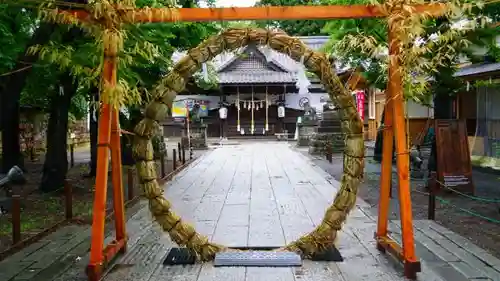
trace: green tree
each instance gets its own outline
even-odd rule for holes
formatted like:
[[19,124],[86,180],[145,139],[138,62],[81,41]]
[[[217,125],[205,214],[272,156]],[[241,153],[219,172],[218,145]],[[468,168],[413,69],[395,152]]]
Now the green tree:
[[[327,21],[325,20],[291,20],[279,21],[272,20],[268,21],[257,21],[258,26],[265,28],[269,26],[281,29],[288,34],[292,36],[307,36],[326,35],[328,34],[321,30]],[[324,1],[298,0],[261,0],[255,4],[258,6],[287,6],[310,5],[319,5],[325,2]]]
[[[12,74],[1,77],[2,115],[9,117],[2,120],[3,134],[12,136],[2,138],[4,150],[15,153],[4,154],[3,161],[9,163],[4,168],[21,162],[19,146],[19,117],[11,114],[18,111],[20,98],[26,102],[35,102],[45,105],[51,115],[49,129],[54,138],[48,138],[48,154],[58,154],[52,159],[59,159],[62,164],[58,164],[54,161],[45,163],[44,182],[53,184],[42,183],[41,189],[47,191],[58,186],[59,179],[63,179],[66,171],[66,141],[67,121],[69,114],[81,116],[85,108],[82,98],[86,96],[85,100],[96,100],[102,47],[86,36],[77,38],[71,36],[63,40],[69,29],[63,26],[59,27],[54,24],[34,21],[36,13],[26,9],[16,9],[11,6],[1,6],[0,8],[10,9],[9,19],[19,11],[25,12],[32,18],[26,19],[28,26],[24,41],[19,39],[9,39],[18,44],[17,58],[13,55],[9,55],[9,60],[2,61],[5,65],[2,70],[12,71]],[[170,58],[173,50],[193,47],[211,33],[218,29],[211,23],[169,23],[167,24],[157,24],[129,25],[125,31],[128,35],[125,50],[121,55],[119,73],[120,84],[139,102],[138,95],[146,101],[148,97],[147,93],[161,76],[167,72],[171,63]],[[168,1],[141,0],[136,2],[139,7],[149,6],[160,7]],[[196,1],[182,1],[182,6],[189,7],[196,5]],[[20,28],[10,24],[9,29],[13,35]],[[29,62],[29,66],[21,71],[15,71],[22,68],[19,64]],[[97,130],[90,128],[95,138]],[[9,53],[2,51],[0,55],[4,56]],[[4,25],[0,17],[0,27]],[[0,47],[11,45],[7,43]],[[13,47],[7,51],[14,51]]]
[[[468,13],[463,14],[461,18],[453,18],[446,16],[436,19],[424,20],[421,26],[417,26],[418,33],[408,35],[411,39],[404,50],[402,62],[406,70],[405,96],[427,105],[434,96],[440,96],[440,92],[449,94],[458,92],[461,82],[454,75],[459,58],[465,56],[474,61],[478,60],[472,54],[471,45],[486,47],[489,53],[495,53],[498,48],[494,45],[495,34],[498,34],[498,29],[482,24],[485,17],[494,18],[498,17],[498,4],[491,4],[485,9],[473,9]],[[330,33],[330,40],[325,50],[333,54],[339,61],[351,66],[363,66],[365,70],[365,75],[372,84],[381,89],[385,89],[387,81],[388,50],[387,37],[387,23],[385,19],[358,19],[354,20],[330,21],[325,25],[324,31]],[[463,30],[452,29],[452,23],[461,19],[468,19],[474,21],[476,27]],[[366,4],[366,0],[329,0],[329,4]]]
[[[382,51],[388,47],[387,42],[387,26],[384,19],[343,19],[341,20],[332,20],[327,22],[323,27],[322,32],[330,36],[330,40],[324,47],[324,51],[334,56],[336,61],[340,63],[344,66],[358,67],[362,67],[364,76],[370,84],[380,89],[385,89],[387,82],[387,65],[381,57],[373,56],[372,51],[365,48],[360,44],[358,47],[349,46],[345,46],[346,42],[344,38],[352,36],[363,36],[363,38],[370,38],[372,43],[376,45],[376,49]],[[337,5],[369,4],[370,0],[328,0],[326,4]]]
[[[424,19],[420,25],[408,30],[407,41],[404,46],[401,61],[404,69],[403,74],[405,85],[404,95],[408,98],[427,105],[433,100],[435,118],[454,118],[452,106],[455,95],[464,86],[461,80],[454,76],[460,57],[467,56],[472,62],[477,60],[469,46],[473,45],[486,48],[488,54],[494,57],[498,49],[495,38],[499,28],[483,24],[486,18],[496,20],[500,12],[498,4],[490,4],[484,9],[480,9],[478,5],[471,9],[466,9],[465,4],[454,1],[451,4],[463,11],[458,17],[453,17],[449,14],[437,19]],[[362,64],[366,69],[365,74],[369,81],[378,88],[385,89],[386,85],[388,58],[383,51],[387,52],[387,21],[372,19],[364,19],[339,22],[335,21],[330,22],[325,26],[325,30],[331,32],[331,41],[328,47],[329,51],[335,53],[340,60],[355,66]],[[454,22],[465,19],[470,21],[469,28],[461,30],[452,27]],[[330,0],[330,3],[345,4],[345,0]],[[362,0],[348,1],[353,4],[364,3]],[[377,147],[381,145],[381,138],[377,138]]]

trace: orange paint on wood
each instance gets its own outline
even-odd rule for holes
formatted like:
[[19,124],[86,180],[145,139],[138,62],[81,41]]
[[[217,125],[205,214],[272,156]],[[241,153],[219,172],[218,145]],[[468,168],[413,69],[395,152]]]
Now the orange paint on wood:
[[118,110],[113,109],[111,127],[111,153],[112,175],[113,200],[115,219],[115,224],[116,240],[118,241],[126,239],[124,202],[123,185],[123,177],[121,155],[120,135],[119,114]]
[[[182,21],[186,22],[219,21],[254,20],[290,20],[323,19],[337,19],[366,18],[383,17],[387,16],[378,7],[371,5],[331,5],[327,6],[278,6],[256,7],[205,8],[178,8],[173,15],[172,9],[164,8],[132,9],[124,11],[133,23],[166,22]],[[428,5],[415,5],[415,12],[420,13],[426,12],[433,16],[438,16],[444,13],[445,4],[430,4]],[[89,14],[85,11],[70,11],[76,17],[83,20],[89,20]]]
[[99,118],[99,124],[97,156],[97,170],[95,188],[93,210],[93,220],[92,224],[90,261],[89,265],[95,266],[99,267],[103,259],[104,239],[104,233],[107,190],[107,186],[109,162],[109,151],[111,132],[111,106],[104,103]]
[[399,55],[399,43],[394,33],[397,28],[394,24],[389,26],[389,53],[390,57],[389,74],[389,91],[391,96],[390,101],[392,103],[393,121],[393,127],[395,139],[398,180],[398,190],[402,230],[403,254],[405,263],[413,263],[417,262],[414,240],[412,210],[411,203],[409,179],[409,153],[407,145],[404,104],[403,96],[402,79],[400,72],[400,64],[398,59]]
[[382,159],[380,183],[380,191],[378,215],[377,230],[377,237],[383,237],[387,236],[388,226],[388,219],[390,199],[390,191],[392,184],[392,166],[393,144],[394,133],[393,132],[393,101],[389,88],[386,92],[387,97],[386,98],[384,122]]
[[[125,249],[126,244],[125,231],[125,222],[123,200],[121,171],[119,130],[117,110],[113,109],[111,105],[103,103],[99,119],[97,162],[97,171],[94,198],[91,238],[90,260],[87,269],[87,273],[89,281],[95,281],[100,280],[103,270],[104,265],[114,257],[120,251]],[[107,189],[110,149],[111,151],[113,172],[112,176],[116,230],[117,238],[116,243],[112,243],[104,249]],[[117,64],[116,57],[111,54],[107,54],[104,59],[103,77],[104,81],[112,87],[116,86],[117,76]],[[112,51],[105,49],[105,53]],[[103,97],[104,101],[108,97]]]

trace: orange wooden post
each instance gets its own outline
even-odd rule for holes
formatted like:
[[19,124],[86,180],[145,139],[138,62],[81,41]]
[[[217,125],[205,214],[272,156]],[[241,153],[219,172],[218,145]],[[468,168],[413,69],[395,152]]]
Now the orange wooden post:
[[[113,258],[120,250],[124,249],[126,242],[124,235],[124,229],[123,206],[119,206],[120,202],[123,205],[123,196],[122,191],[115,191],[122,188],[120,150],[118,120],[117,112],[110,104],[103,102],[99,119],[98,146],[96,184],[94,199],[90,259],[87,269],[87,273],[89,281],[98,281],[101,277],[105,264]],[[104,248],[104,237],[106,210],[107,187],[110,150],[112,147],[113,183],[115,199],[114,209],[117,223],[117,237],[122,239],[116,240]],[[104,50],[104,58],[103,79],[107,87],[115,87],[117,74],[117,63],[115,46],[108,44],[103,44],[108,47]],[[107,92],[103,92],[101,97],[105,102],[108,97],[104,96]]]
[[404,273],[407,278],[416,278],[416,273],[420,271],[420,264],[416,257],[415,250],[411,201],[409,175],[409,152],[407,146],[403,93],[402,79],[400,71],[400,64],[398,59],[400,50],[399,43],[395,33],[398,27],[397,23],[389,22],[389,47],[390,60],[389,71],[389,86],[393,104],[392,108],[393,116],[393,125],[396,147],[396,155],[398,175],[398,189],[402,234],[402,249],[404,261]]
[[[93,216],[91,238],[90,261],[86,271],[90,281],[99,280],[102,270],[103,263],[104,233],[106,210],[107,187],[109,163],[109,151],[111,132],[111,116],[112,110],[110,104],[103,104],[99,119],[99,127],[98,136],[96,181],[95,188],[93,210]],[[104,65],[104,76],[109,78],[110,72],[109,62]]]
[[[112,174],[113,199],[116,233],[116,241],[120,241],[126,239],[125,224],[125,209],[124,205],[123,182],[123,177],[121,156],[120,133],[121,132],[119,124],[119,114],[117,109],[113,109],[111,127],[111,152]],[[125,247],[120,250],[124,251]]]
[[[393,105],[392,97],[389,87],[386,91],[386,101],[384,113],[384,121],[383,142],[382,159],[380,183],[380,191],[378,215],[378,221],[376,234],[377,238],[386,237],[388,228],[388,216],[389,212],[392,174],[392,164],[393,140],[394,136],[393,131],[393,113],[392,109]],[[378,245],[379,249],[380,245]]]

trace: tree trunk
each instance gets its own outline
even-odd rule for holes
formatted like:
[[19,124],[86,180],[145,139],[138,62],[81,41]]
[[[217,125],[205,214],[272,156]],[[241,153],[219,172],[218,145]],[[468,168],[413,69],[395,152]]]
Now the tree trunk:
[[[0,119],[2,131],[2,172],[6,173],[12,166],[16,165],[23,167],[24,163],[21,151],[19,131],[19,125],[20,119],[19,108],[20,96],[28,76],[31,72],[31,68],[25,69],[27,70],[15,72],[10,75],[0,77],[0,94],[2,98],[0,113],[2,115]],[[51,24],[42,23],[36,30],[27,46],[25,51],[18,57],[16,65],[14,69],[20,69],[30,65],[37,61],[38,55],[32,56],[26,54],[26,50],[33,45],[42,44],[46,44],[55,28],[55,25]]]
[[90,91],[91,99],[91,104],[89,108],[90,116],[89,128],[90,138],[90,159],[91,159],[89,164],[90,170],[88,177],[95,177],[97,168],[97,150],[98,130],[98,126],[99,110],[98,106],[99,96],[99,89],[95,88]]
[[68,167],[68,153],[67,138],[68,126],[69,108],[73,97],[77,90],[77,85],[69,73],[64,73],[60,78],[63,95],[56,95],[52,98],[48,125],[46,153],[42,179],[40,187],[40,191],[45,192],[50,192],[63,187]]

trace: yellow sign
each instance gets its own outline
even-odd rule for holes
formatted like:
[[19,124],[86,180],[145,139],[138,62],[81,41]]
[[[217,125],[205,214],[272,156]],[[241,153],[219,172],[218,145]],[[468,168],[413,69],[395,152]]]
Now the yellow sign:
[[206,101],[201,100],[186,99],[186,100],[173,101],[172,112],[172,117],[186,117],[187,115],[187,109],[191,110],[193,106],[195,103],[199,105],[200,106],[199,111],[199,115],[200,117],[204,117],[208,116],[208,102]]
[[186,106],[185,101],[175,101],[174,103],[173,101],[172,112],[172,117],[186,117],[187,115],[187,110]]

